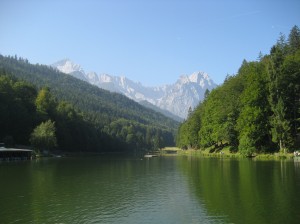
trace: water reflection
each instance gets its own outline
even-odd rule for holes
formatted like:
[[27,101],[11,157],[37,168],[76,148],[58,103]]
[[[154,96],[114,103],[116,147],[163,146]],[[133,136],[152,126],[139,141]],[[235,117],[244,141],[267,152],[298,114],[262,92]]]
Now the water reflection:
[[207,158],[185,158],[181,160],[181,168],[190,180],[190,187],[201,204],[204,204],[208,212],[213,216],[220,215],[229,218],[226,222],[235,223],[298,223],[300,218],[299,212],[300,208],[299,182],[300,178],[299,172],[295,168],[300,166],[292,161],[255,161],[246,159],[242,160]]
[[75,158],[57,159],[0,164],[0,178],[1,182],[0,201],[0,211],[1,223],[173,223],[298,223],[300,207],[300,180],[299,163],[295,161],[269,161],[263,162],[248,160],[243,160],[208,158],[174,157],[143,160],[137,159],[120,159],[115,158]]
[[294,165],[296,170],[298,168],[299,170],[300,166],[300,157],[294,157]]
[[0,180],[6,180],[4,184],[1,183],[0,202],[0,211],[1,223],[173,223],[224,223],[225,218],[221,215],[208,215],[204,204],[199,203],[194,195],[190,193],[188,177],[179,170],[177,165],[179,161],[175,158],[158,158],[146,160],[107,158],[70,158],[59,160],[55,159],[24,163],[0,165]]

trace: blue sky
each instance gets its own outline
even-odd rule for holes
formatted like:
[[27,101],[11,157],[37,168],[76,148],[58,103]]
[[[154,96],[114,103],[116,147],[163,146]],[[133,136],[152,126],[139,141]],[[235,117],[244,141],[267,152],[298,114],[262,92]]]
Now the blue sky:
[[280,31],[287,36],[294,25],[300,26],[300,0],[255,0],[251,1],[237,0],[197,0],[153,0],[149,1],[137,0],[75,0],[71,1],[55,0],[0,0],[0,55],[16,55],[26,58],[32,63],[51,64],[61,59],[68,58],[82,66],[85,71],[94,71],[98,73],[106,73],[119,76],[123,75],[135,81],[139,81],[148,86],[174,83],[180,75],[192,73],[196,71],[206,71],[218,85],[223,82],[227,74],[235,74],[244,59],[249,60],[256,60],[260,51],[264,54],[269,53],[270,48],[277,41]]

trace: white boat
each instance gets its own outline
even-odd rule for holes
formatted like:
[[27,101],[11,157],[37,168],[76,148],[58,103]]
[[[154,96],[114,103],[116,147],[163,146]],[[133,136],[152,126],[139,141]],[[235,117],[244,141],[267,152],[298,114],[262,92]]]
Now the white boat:
[[147,154],[143,156],[146,158],[159,157],[157,155]]

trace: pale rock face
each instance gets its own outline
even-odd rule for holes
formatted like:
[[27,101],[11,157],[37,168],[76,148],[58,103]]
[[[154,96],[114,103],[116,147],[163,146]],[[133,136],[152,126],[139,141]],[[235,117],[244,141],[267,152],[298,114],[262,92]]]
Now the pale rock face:
[[104,74],[98,74],[94,72],[85,73],[81,67],[81,66],[74,63],[67,59],[51,65],[53,67],[64,73],[69,74],[77,78],[81,79],[99,87],[114,92],[121,93],[138,102],[147,101],[156,106],[164,110],[166,110],[184,119],[187,117],[189,108],[194,108],[203,100],[206,89],[211,90],[216,87],[216,84],[212,81],[207,73],[203,72],[196,72],[190,75],[182,75],[175,84],[153,87],[146,87],[139,83],[130,80],[123,76],[121,77]]
[[64,60],[59,61],[51,66],[58,68],[57,69],[60,71],[64,73],[69,74],[73,72],[78,71],[82,72],[83,71],[80,65],[74,63],[68,59],[64,59]]

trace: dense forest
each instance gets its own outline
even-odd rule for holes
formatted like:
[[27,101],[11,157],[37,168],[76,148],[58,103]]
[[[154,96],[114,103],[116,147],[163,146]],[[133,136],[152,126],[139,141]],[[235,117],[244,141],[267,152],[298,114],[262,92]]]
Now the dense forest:
[[300,105],[300,29],[295,25],[291,30],[288,39],[282,33],[277,42],[271,49],[269,55],[263,55],[260,53],[257,61],[248,62],[244,60],[237,74],[232,76],[227,76],[223,84],[210,92],[207,91],[205,99],[190,113],[188,118],[180,125],[177,137],[177,146],[184,148],[190,148],[201,149],[210,148],[213,150],[220,150],[225,146],[229,147],[231,151],[238,151],[244,155],[249,156],[254,153],[267,152],[275,152],[279,151],[283,153],[299,149]]
[[178,123],[150,109],[144,107],[120,94],[109,92],[65,74],[45,65],[32,65],[25,59],[14,57],[7,57],[0,55],[0,142],[4,142],[10,145],[16,144],[31,145],[40,150],[48,150],[59,149],[65,151],[104,152],[132,152],[154,150],[169,145],[174,145],[174,134],[178,128]]

